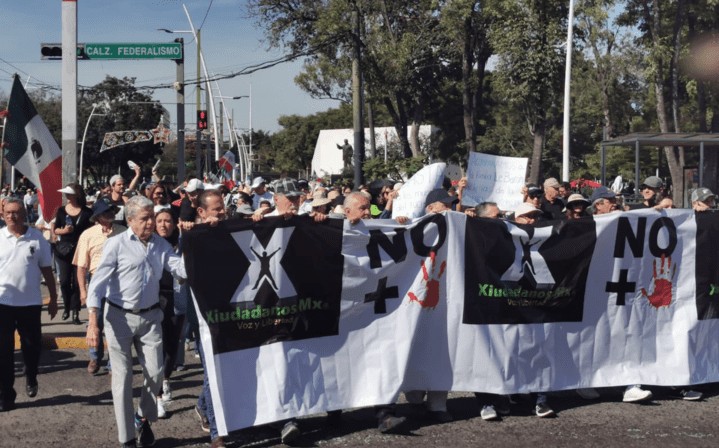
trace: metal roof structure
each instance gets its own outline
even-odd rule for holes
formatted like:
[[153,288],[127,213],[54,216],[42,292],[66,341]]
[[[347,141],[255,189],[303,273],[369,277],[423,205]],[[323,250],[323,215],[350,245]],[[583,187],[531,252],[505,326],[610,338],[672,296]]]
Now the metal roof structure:
[[719,147],[719,133],[663,133],[639,132],[620,136],[611,140],[606,140],[601,142],[601,177],[602,185],[606,183],[606,172],[605,159],[607,146],[623,146],[635,148],[635,185],[640,185],[640,173],[639,152],[641,147],[646,146],[658,147],[671,146],[685,146],[699,147],[699,186],[703,186],[704,160],[704,147]]

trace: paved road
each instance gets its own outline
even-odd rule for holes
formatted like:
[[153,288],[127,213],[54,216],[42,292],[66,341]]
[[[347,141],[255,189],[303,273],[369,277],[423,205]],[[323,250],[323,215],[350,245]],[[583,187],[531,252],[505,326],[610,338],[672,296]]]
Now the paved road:
[[[304,434],[299,445],[337,447],[371,446],[416,447],[420,446],[563,447],[591,446],[664,447],[716,447],[719,443],[719,385],[707,385],[700,388],[708,394],[702,402],[687,402],[676,399],[668,389],[654,388],[656,400],[646,405],[621,404],[621,389],[603,389],[599,402],[588,402],[569,392],[549,395],[551,402],[558,413],[558,418],[540,419],[531,414],[531,402],[521,402],[513,408],[513,415],[499,422],[484,422],[478,416],[478,410],[472,394],[452,393],[447,406],[457,420],[449,424],[432,424],[420,409],[402,402],[398,408],[398,413],[411,419],[407,435],[382,435],[376,431],[372,409],[353,410],[343,414],[342,425],[328,428],[323,415],[302,419],[301,424]],[[20,354],[16,351],[15,366],[17,372],[18,410],[0,414],[0,447],[38,446],[43,447],[102,447],[118,445],[108,375],[92,377],[85,372],[88,356],[85,350],[67,347],[82,341],[84,327],[59,322],[57,317],[51,324],[46,318],[46,345],[62,347],[44,351],[42,358],[38,397],[31,399],[24,394],[24,380],[20,375]],[[188,370],[174,374],[174,400],[168,408],[170,417],[153,425],[158,440],[156,447],[207,446],[210,437],[201,431],[194,408],[202,377],[198,360],[188,353]],[[280,445],[277,430],[266,427],[238,432],[229,437],[229,446],[266,447]],[[140,370],[135,368],[135,397],[139,396]]]

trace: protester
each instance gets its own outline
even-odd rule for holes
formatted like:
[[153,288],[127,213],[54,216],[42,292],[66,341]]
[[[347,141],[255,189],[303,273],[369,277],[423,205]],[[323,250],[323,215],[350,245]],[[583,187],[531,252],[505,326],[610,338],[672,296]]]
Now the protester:
[[566,208],[565,216],[567,220],[574,220],[589,216],[587,213],[587,209],[591,203],[583,195],[578,193],[574,193],[569,196],[567,201]]
[[709,188],[701,187],[694,190],[691,194],[691,199],[692,209],[698,212],[704,212],[711,209],[715,207],[715,200],[716,196]]
[[568,182],[564,181],[560,183],[559,190],[559,197],[562,201],[566,203],[572,194],[571,184]]
[[552,178],[545,179],[543,186],[544,190],[544,194],[540,201],[540,205],[539,207],[545,220],[558,220],[564,218],[564,211],[565,205],[559,195],[560,185],[556,178]]
[[199,197],[205,188],[203,183],[198,179],[194,178],[189,180],[183,190],[187,196],[182,201],[180,206],[179,223],[179,228],[182,230],[189,230],[194,224],[197,218],[197,208],[199,204]]
[[[102,256],[102,250],[107,239],[126,231],[126,227],[119,225],[113,221],[118,208],[110,205],[106,199],[100,199],[93,205],[92,214],[90,220],[96,224],[84,231],[80,236],[72,263],[77,268],[77,275],[80,303],[85,306],[87,299],[87,282],[95,272]],[[88,373],[92,375],[97,374],[104,356],[104,341],[103,337],[104,321],[103,317],[104,307],[104,298],[100,304],[100,310],[97,316],[97,322],[99,333],[97,347],[89,347],[90,360],[87,367]]]
[[60,284],[60,288],[64,306],[64,311],[62,315],[62,320],[67,320],[72,312],[72,322],[76,325],[80,325],[79,313],[81,308],[77,278],[77,274],[72,262],[80,235],[93,224],[90,220],[93,211],[86,207],[85,195],[81,185],[72,183],[59,190],[67,199],[66,205],[62,206],[57,210],[54,224],[51,231],[58,237],[55,248],[55,258]]
[[[534,225],[542,214],[542,211],[536,208],[531,204],[522,202],[514,212],[514,222],[518,224]],[[555,411],[551,407],[548,402],[547,395],[543,393],[536,394],[535,413],[538,417],[543,418],[551,417],[555,415]]]
[[[170,383],[171,376],[175,368],[178,352],[178,348],[184,324],[187,307],[187,287],[172,277],[168,271],[164,271],[160,281],[159,295],[161,308],[163,312],[162,329],[163,353],[164,364],[162,388],[157,399],[157,406],[158,418],[163,418],[167,416],[165,405],[172,400],[172,389]],[[178,254],[179,234],[175,218],[169,209],[162,208],[155,212],[155,230],[157,234],[168,242]]]
[[476,217],[485,218],[496,219],[501,218],[501,211],[499,208],[497,203],[493,202],[483,202],[474,207],[474,213]]
[[[108,306],[104,311],[106,336],[112,367],[112,394],[119,441],[124,447],[153,446],[155,439],[150,423],[157,419],[156,395],[160,392],[163,370],[161,321],[163,316],[159,301],[159,283],[163,270],[169,270],[175,277],[186,278],[184,264],[169,243],[154,233],[155,223],[152,201],[142,196],[136,196],[127,201],[126,208],[129,229],[125,232],[107,240],[100,263],[91,281],[88,293],[88,308],[90,319],[87,331],[87,342],[89,347],[97,347],[99,342],[99,328],[97,322],[97,314],[104,296]],[[138,359],[143,369],[144,381],[137,413],[133,413],[132,384],[132,346],[138,351]]]
[[600,186],[593,191],[590,200],[594,215],[601,215],[617,211],[617,199],[615,193],[606,187]]
[[272,193],[266,190],[266,180],[261,177],[255,177],[251,185],[251,190],[253,193],[253,210],[257,210],[260,205],[260,201],[265,200],[269,201],[271,207],[274,207],[273,197]]
[[661,199],[661,191],[664,186],[662,179],[656,176],[648,176],[639,187],[643,200],[642,202],[630,205],[629,209],[633,210],[638,209],[655,207]]
[[38,230],[27,226],[25,205],[21,199],[11,197],[4,200],[2,214],[7,226],[0,229],[0,264],[3,268],[0,278],[0,412],[10,411],[15,408],[16,391],[14,389],[15,376],[14,365],[15,330],[19,334],[23,359],[25,367],[26,393],[31,398],[38,394],[38,384],[37,377],[42,343],[41,338],[41,313],[42,309],[41,276],[48,288],[50,296],[48,310],[51,320],[56,316],[58,306],[55,279],[51,269],[52,256],[49,244]]
[[[425,210],[426,214],[434,214],[452,211],[459,202],[459,198],[455,196],[450,196],[445,189],[440,188],[431,190],[427,195],[425,199]],[[429,416],[434,420],[441,423],[447,423],[452,421],[453,417],[447,410],[446,402],[448,395],[448,391],[426,391],[426,401],[425,405]],[[405,396],[408,402],[414,404],[422,404],[425,395],[425,391],[418,390],[406,391]]]

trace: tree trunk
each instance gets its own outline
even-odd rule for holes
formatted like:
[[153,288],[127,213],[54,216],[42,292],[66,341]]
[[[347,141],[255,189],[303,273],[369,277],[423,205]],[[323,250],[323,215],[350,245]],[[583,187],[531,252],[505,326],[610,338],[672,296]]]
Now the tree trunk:
[[423,101],[419,101],[414,107],[413,116],[413,120],[410,129],[409,141],[412,152],[412,157],[418,157],[422,155],[422,152],[419,139],[419,133],[420,127],[422,123],[423,117]]
[[401,146],[404,158],[412,158],[412,153],[407,135],[408,135],[408,129],[406,115],[400,100],[397,98],[397,108],[395,108],[394,104],[389,97],[384,97],[383,101],[388,111],[393,120],[394,124]]
[[368,97],[367,106],[367,118],[369,130],[370,136],[369,134],[370,152],[370,158],[374,159],[376,156],[376,141],[374,121],[373,107],[372,103]]
[[530,163],[530,170],[528,182],[537,185],[539,185],[540,176],[542,171],[542,156],[546,134],[546,120],[542,118],[543,119],[538,119],[538,122],[535,126],[533,134],[533,146],[532,157]]
[[472,86],[473,78],[472,74],[474,63],[474,42],[472,20],[471,14],[465,19],[464,26],[464,48],[462,62],[462,91],[463,113],[463,120],[465,136],[465,143],[468,152],[476,152],[476,129],[475,125],[476,109],[475,97]]

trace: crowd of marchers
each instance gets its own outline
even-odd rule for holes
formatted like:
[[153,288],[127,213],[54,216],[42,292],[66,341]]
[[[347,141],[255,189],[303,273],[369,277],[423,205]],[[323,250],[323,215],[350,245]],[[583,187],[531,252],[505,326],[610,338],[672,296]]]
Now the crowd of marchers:
[[[159,418],[168,418],[173,394],[172,372],[184,369],[185,352],[192,347],[205,366],[196,310],[192,305],[181,251],[183,234],[199,223],[214,225],[225,219],[285,219],[304,214],[319,224],[328,219],[346,219],[350,227],[366,219],[392,219],[393,202],[402,194],[402,182],[379,181],[356,188],[327,185],[322,181],[284,178],[269,182],[259,176],[250,183],[231,188],[223,184],[208,184],[193,176],[174,186],[153,174],[152,182],[140,184],[140,167],[135,167],[135,177],[127,184],[122,176],[114,175],[107,184],[87,194],[82,186],[73,182],[59,190],[67,199],[48,223],[38,211],[32,190],[18,194],[3,190],[0,253],[0,412],[15,409],[14,331],[20,335],[26,394],[33,398],[39,393],[38,373],[41,345],[41,314],[43,303],[40,286],[44,281],[50,293],[47,309],[53,319],[62,304],[61,319],[82,325],[79,311],[84,306],[88,308],[87,343],[89,352],[88,375],[111,371],[111,389],[119,443],[125,447],[155,445],[155,436],[150,425]],[[424,213],[461,212],[474,218],[506,219],[521,225],[533,225],[543,220],[573,220],[638,208],[674,208],[671,199],[664,194],[664,182],[652,175],[640,185],[641,201],[625,206],[622,194],[600,185],[587,197],[551,177],[540,186],[528,184],[520,191],[524,201],[514,210],[501,210],[496,203],[484,202],[470,208],[461,204],[468,185],[465,178],[427,193]],[[211,447],[225,447],[225,439],[218,434],[207,374],[195,407],[200,429],[209,433]],[[453,420],[446,407],[447,391],[404,391],[408,402],[424,405],[430,417],[441,423]],[[512,397],[476,393],[482,420],[496,420],[510,413]],[[378,430],[384,433],[401,432],[407,419],[396,414],[394,403],[375,407]],[[691,191],[692,208],[699,213],[714,208],[715,195],[705,187]],[[300,424],[293,419],[275,424],[283,443],[291,444],[301,435]],[[138,402],[133,396],[132,379],[133,346],[142,367],[144,382]],[[651,400],[652,392],[640,385],[627,385],[623,398],[626,403]],[[549,417],[555,414],[545,393],[532,394],[537,417]],[[701,400],[702,394],[688,387],[677,389],[677,395],[686,400]],[[328,423],[335,425],[341,422],[341,411],[328,412]],[[576,391],[584,398],[595,399],[600,395],[590,388]],[[400,216],[395,220],[402,225],[410,220]]]

